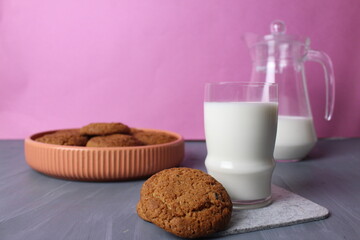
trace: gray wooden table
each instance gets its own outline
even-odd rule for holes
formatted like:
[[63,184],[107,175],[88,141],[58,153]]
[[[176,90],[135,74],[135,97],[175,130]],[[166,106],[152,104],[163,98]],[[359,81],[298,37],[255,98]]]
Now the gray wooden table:
[[[144,180],[122,182],[104,183],[69,181],[48,177],[32,170],[25,162],[23,151],[23,140],[0,140],[0,240],[5,240],[78,239],[108,240],[113,239],[180,239],[144,221],[136,215],[135,207],[139,197],[139,191]],[[273,229],[228,236],[221,239],[251,239],[255,240],[268,239],[325,239],[329,240],[348,239],[360,239],[360,138],[353,139],[320,140],[307,159],[296,163],[277,163],[273,179],[273,183],[300,195],[329,209],[331,213],[330,217],[324,220]],[[204,142],[187,142],[185,159],[182,166],[190,167],[205,170],[204,161],[206,154],[206,148]]]

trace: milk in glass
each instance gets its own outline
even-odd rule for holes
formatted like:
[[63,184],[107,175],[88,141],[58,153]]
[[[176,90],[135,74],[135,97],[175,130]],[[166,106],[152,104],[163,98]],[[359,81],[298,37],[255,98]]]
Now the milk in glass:
[[204,102],[204,114],[206,142],[208,153],[205,163],[208,173],[221,182],[228,192],[232,200],[245,201],[251,201],[269,198],[271,194],[271,178],[275,165],[273,155],[277,126],[277,114],[278,104],[273,102]]

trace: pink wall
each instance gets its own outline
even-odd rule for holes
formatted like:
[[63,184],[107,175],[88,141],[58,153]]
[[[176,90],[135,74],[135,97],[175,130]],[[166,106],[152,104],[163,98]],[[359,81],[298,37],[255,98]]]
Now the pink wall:
[[281,19],[286,22],[290,33],[308,36],[312,39],[312,48],[326,52],[333,60],[336,77],[336,103],[334,117],[330,123],[323,120],[325,97],[323,74],[321,66],[315,63],[307,63],[307,78],[318,137],[347,137],[360,136],[360,4],[357,0],[298,0],[294,1],[280,0],[263,1],[257,0],[76,0],[51,1],[47,0],[1,0],[0,5],[0,138],[23,138],[32,133],[52,129],[76,127],[95,121],[121,121],[132,126],[172,130],[183,134],[186,139],[200,139],[204,138],[202,104],[204,83],[210,81],[222,81],[249,80],[251,67],[249,52],[241,39],[245,32],[267,33],[272,20]]

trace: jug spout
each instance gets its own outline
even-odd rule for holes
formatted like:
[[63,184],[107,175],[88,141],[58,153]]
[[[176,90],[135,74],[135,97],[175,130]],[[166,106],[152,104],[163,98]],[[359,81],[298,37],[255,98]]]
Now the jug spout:
[[242,37],[242,39],[245,43],[246,45],[249,49],[257,43],[259,36],[253,33],[245,33]]

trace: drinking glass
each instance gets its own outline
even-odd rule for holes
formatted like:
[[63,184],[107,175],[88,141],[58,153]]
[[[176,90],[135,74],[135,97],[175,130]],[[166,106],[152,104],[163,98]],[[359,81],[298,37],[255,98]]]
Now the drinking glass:
[[273,171],[275,167],[275,162],[273,156],[277,127],[277,112],[278,108],[277,87],[276,83],[234,82],[219,82],[217,83],[206,83],[205,88],[204,118],[207,153],[205,163],[208,173],[216,179],[225,187],[231,198],[235,208],[253,208],[265,206],[271,203],[271,180]]

